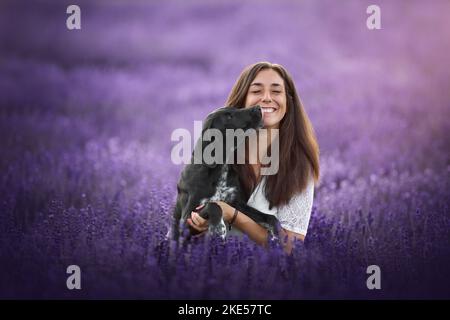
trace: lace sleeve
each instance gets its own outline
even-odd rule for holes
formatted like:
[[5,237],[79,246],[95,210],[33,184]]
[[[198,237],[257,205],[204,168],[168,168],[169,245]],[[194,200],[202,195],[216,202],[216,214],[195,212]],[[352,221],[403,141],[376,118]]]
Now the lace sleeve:
[[314,180],[311,178],[305,190],[301,193],[295,196],[290,200],[288,204],[279,208],[278,213],[278,218],[281,225],[284,229],[297,233],[301,234],[306,235],[309,224],[313,202],[314,190]]

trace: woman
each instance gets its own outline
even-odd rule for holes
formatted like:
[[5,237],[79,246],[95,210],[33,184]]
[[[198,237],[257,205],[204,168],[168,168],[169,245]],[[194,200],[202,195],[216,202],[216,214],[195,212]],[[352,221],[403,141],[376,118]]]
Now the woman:
[[[291,253],[295,239],[304,241],[309,223],[312,206],[314,190],[314,183],[319,181],[319,149],[311,123],[302,105],[293,81],[291,77],[283,66],[266,62],[260,62],[249,66],[243,71],[234,86],[226,102],[226,106],[249,107],[256,105],[262,106],[265,130],[259,131],[258,140],[266,139],[269,145],[277,134],[273,129],[279,129],[279,165],[278,172],[274,175],[260,176],[261,166],[259,161],[267,150],[259,150],[258,156],[258,146],[249,146],[246,142],[246,164],[234,164],[232,168],[238,172],[240,181],[248,200],[248,204],[265,213],[275,215],[280,222],[284,249],[287,253]],[[247,216],[240,213],[223,201],[217,201],[223,211],[223,220],[241,232],[247,234],[252,240],[261,245],[266,246],[268,242],[268,231]],[[200,217],[198,213],[192,211],[191,219],[187,219],[187,223],[200,232],[208,230],[208,221]]]

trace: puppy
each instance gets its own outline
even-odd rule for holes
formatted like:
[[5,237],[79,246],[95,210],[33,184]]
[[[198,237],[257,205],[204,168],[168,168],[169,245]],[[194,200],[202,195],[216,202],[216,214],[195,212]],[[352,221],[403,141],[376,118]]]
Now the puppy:
[[[246,130],[263,128],[262,112],[260,106],[255,106],[250,108],[222,107],[208,115],[202,127],[202,135],[197,143],[190,162],[183,170],[177,186],[178,193],[173,214],[172,239],[178,240],[180,233],[180,228],[199,204],[205,205],[199,212],[200,216],[208,220],[209,232],[219,236],[223,239],[226,237],[227,229],[223,220],[220,206],[210,201],[224,201],[268,229],[274,238],[277,234],[277,220],[274,216],[263,213],[249,206],[244,198],[237,174],[227,162],[227,155],[233,155],[236,148],[233,141],[231,148],[223,141],[222,155],[218,155],[221,161],[208,162],[203,158],[199,159],[195,156],[203,155],[203,151],[213,142],[206,141],[205,137],[208,129],[217,129],[222,133],[222,137],[226,138],[226,129],[241,129]],[[189,226],[190,232],[189,237],[198,232]]]

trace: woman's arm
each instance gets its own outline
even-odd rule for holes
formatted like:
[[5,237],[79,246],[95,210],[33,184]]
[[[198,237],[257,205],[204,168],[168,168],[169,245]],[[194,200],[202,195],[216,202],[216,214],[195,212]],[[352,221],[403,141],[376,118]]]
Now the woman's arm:
[[[244,214],[238,212],[235,220],[233,223],[234,226],[240,230],[248,235],[250,239],[251,239],[260,245],[267,246],[268,231],[262,227],[253,220]],[[192,212],[191,215],[192,219],[188,217],[187,222],[191,227],[200,232],[206,231],[208,227],[208,221],[204,219],[196,212]],[[228,223],[230,222],[234,214],[235,208],[222,201],[213,201],[221,207],[224,221]],[[195,209],[201,208],[200,206]]]
[[[253,220],[244,214],[239,211],[232,225],[249,236],[249,238],[258,244],[266,247],[268,243],[268,234],[269,234],[268,230],[261,226]],[[224,209],[223,212],[224,220],[228,223],[230,222],[234,213],[235,209],[227,204],[225,211]]]
[[[233,224],[236,228],[245,233],[254,241],[258,244],[267,247],[268,243],[268,230],[261,226],[253,220],[244,214],[239,211]],[[305,235],[291,231],[281,228],[280,233],[280,237],[284,250],[287,254],[291,254],[296,240],[304,241]],[[223,215],[224,220],[228,223],[230,222],[236,209],[226,203],[221,201],[215,202],[220,205],[222,209]]]
[[[258,244],[266,248],[268,244],[268,230],[261,226],[246,215],[238,211],[238,213],[232,225],[249,236],[249,238]],[[297,233],[281,228],[280,237],[284,250],[287,254],[291,254],[294,244],[294,240],[299,240],[304,241],[305,235]],[[206,231],[208,227],[208,222],[195,212],[192,212],[192,219],[187,219],[187,223],[200,232]],[[223,219],[228,223],[230,222],[234,214],[235,208],[222,201],[214,201],[221,207],[223,214]],[[201,207],[200,205],[197,209]]]

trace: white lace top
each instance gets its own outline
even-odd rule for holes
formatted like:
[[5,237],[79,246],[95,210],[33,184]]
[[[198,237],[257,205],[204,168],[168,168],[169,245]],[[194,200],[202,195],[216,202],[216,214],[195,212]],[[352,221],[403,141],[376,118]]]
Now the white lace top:
[[248,201],[248,205],[249,205],[262,212],[268,214],[275,215],[284,229],[304,235],[306,235],[308,229],[312,208],[314,192],[314,181],[312,177],[309,181],[305,190],[301,193],[291,198],[288,204],[280,207],[274,207],[269,211],[269,203],[265,196],[263,191],[265,185],[266,177],[262,177],[260,182],[253,192]]

